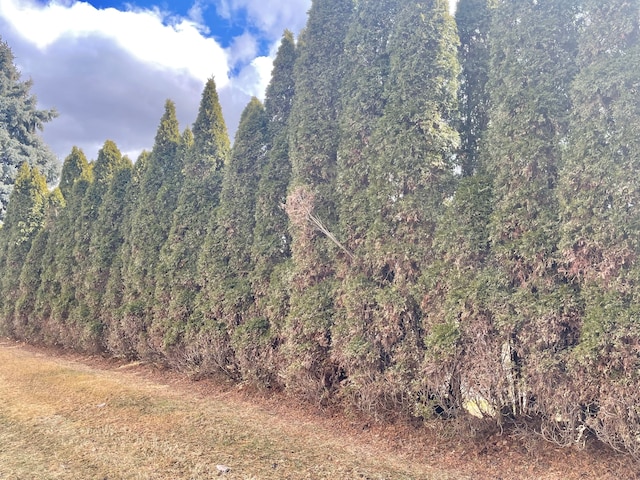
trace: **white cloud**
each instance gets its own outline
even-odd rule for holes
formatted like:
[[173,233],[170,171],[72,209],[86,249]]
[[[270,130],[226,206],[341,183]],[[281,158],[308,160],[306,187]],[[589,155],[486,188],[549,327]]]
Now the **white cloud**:
[[228,80],[228,67],[226,53],[212,38],[203,37],[197,24],[193,20],[181,19],[174,23],[166,24],[171,18],[157,9],[121,11],[112,8],[98,9],[85,2],[77,2],[70,5],[57,2],[53,2],[45,6],[22,0],[0,0],[0,16],[8,19],[14,29],[40,49],[45,50],[57,41],[70,38],[81,39],[100,36],[111,40],[140,61],[152,64],[159,68],[185,71],[204,82],[213,74],[222,87]]
[[244,32],[244,33],[234,38],[229,48],[227,49],[228,57],[233,66],[244,63],[249,62],[257,56],[258,52],[258,42],[254,35],[249,32]]
[[257,28],[273,40],[278,39],[286,28],[297,32],[303,27],[306,21],[307,12],[311,5],[311,0],[214,0],[219,15],[231,20],[242,11],[246,12],[249,21]]

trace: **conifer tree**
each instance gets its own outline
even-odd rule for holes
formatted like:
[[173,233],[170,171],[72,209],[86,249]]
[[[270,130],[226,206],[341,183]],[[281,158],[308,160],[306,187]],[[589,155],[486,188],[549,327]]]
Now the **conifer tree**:
[[252,248],[252,260],[255,265],[253,279],[254,289],[258,297],[265,296],[265,290],[269,283],[270,276],[276,266],[290,256],[290,238],[287,219],[283,207],[286,197],[286,193],[291,173],[291,166],[289,160],[288,127],[295,87],[293,75],[296,56],[296,48],[293,34],[289,31],[285,31],[274,64],[272,79],[266,91],[264,107],[267,120],[268,153],[260,178],[256,195],[254,242]]
[[95,333],[101,335],[94,340],[100,344],[95,345],[101,349],[105,348],[102,336],[105,326],[105,310],[103,302],[112,266],[116,259],[124,240],[125,221],[127,209],[126,198],[127,190],[131,182],[133,166],[129,158],[125,156],[120,158],[114,154],[115,164],[112,164],[113,171],[108,181],[107,189],[104,193],[97,211],[97,215],[91,226],[91,235],[87,262],[84,267],[81,283],[90,320]]
[[35,316],[42,325],[43,340],[47,343],[55,343],[60,341],[59,326],[63,316],[68,316],[68,310],[69,296],[73,289],[69,280],[72,266],[71,255],[75,234],[73,228],[75,221],[79,214],[82,199],[91,177],[91,168],[82,150],[73,146],[71,153],[66,157],[62,167],[60,192],[64,199],[64,206],[59,212],[52,226],[42,260],[43,268],[41,275],[41,281],[36,295],[35,310]]
[[369,206],[369,192],[371,176],[371,163],[376,146],[372,135],[384,113],[390,70],[390,61],[388,47],[393,28],[393,23],[404,3],[396,0],[370,0],[357,3],[345,43],[345,50],[341,67],[343,78],[341,87],[340,138],[338,150],[336,191],[340,192],[337,202],[339,217],[339,239],[350,255],[344,255],[341,261],[344,265],[339,273],[340,284],[337,295],[339,305],[332,333],[332,355],[349,378],[350,389],[357,404],[359,397],[359,376],[368,376],[371,356],[365,347],[361,349],[367,325],[368,309],[372,308],[375,283],[372,279],[366,254],[363,247],[370,226],[376,216]]
[[493,181],[494,204],[489,231],[492,253],[491,265],[485,270],[494,290],[488,301],[498,339],[493,357],[503,357],[503,367],[496,377],[486,379],[498,393],[495,404],[515,415],[532,414],[541,406],[530,403],[530,396],[545,397],[539,389],[548,388],[546,378],[550,365],[545,363],[549,353],[565,348],[574,336],[572,317],[574,302],[571,290],[564,285],[556,269],[556,249],[558,240],[558,206],[556,190],[563,146],[567,138],[569,112],[571,108],[568,89],[575,73],[577,14],[578,1],[555,2],[546,1],[503,2],[496,8],[491,33],[490,113],[491,123],[486,136],[486,168]]
[[[570,391],[574,418],[616,449],[625,449],[637,456],[640,451],[636,438],[640,431],[640,420],[635,409],[639,399],[636,379],[637,341],[640,336],[638,325],[638,282],[640,270],[638,263],[640,219],[640,181],[635,173],[640,166],[640,141],[637,133],[640,126],[640,106],[636,97],[640,84],[640,3],[636,1],[595,2],[583,1],[585,24],[579,39],[578,72],[571,89],[573,108],[570,120],[570,132],[560,184],[561,216],[562,225],[560,247],[563,264],[569,277],[580,290],[580,303],[584,307],[578,346],[572,353],[575,361]],[[591,406],[586,415],[584,405]]]
[[[129,358],[136,358],[137,354],[136,348],[138,337],[137,325],[128,323],[126,316],[126,306],[124,302],[125,286],[124,267],[127,263],[127,241],[131,231],[133,214],[136,210],[140,191],[140,184],[149,163],[150,152],[144,150],[139,156],[132,168],[131,176],[124,194],[123,207],[120,230],[122,237],[122,243],[114,254],[105,288],[105,292],[102,301],[102,313],[100,317],[105,329],[103,336],[105,349],[115,356]],[[124,168],[120,173],[126,176]]]
[[[266,147],[266,118],[263,107],[259,100],[253,98],[243,112],[229,162],[224,169],[219,205],[216,211],[215,223],[211,222],[201,253],[200,268],[205,280],[200,300],[203,309],[205,326],[217,325],[222,335],[231,338],[237,326],[243,324],[247,319],[247,314],[252,302],[251,287],[248,274],[252,271],[251,252],[252,236],[255,223],[255,194],[259,179],[259,174],[264,164]],[[229,363],[226,373],[232,372],[233,364]],[[223,363],[233,362],[230,358]]]
[[486,87],[489,75],[490,47],[489,36],[492,12],[497,4],[497,0],[459,0],[456,9],[456,21],[460,38],[459,59],[461,66],[459,97],[461,147],[458,153],[459,157],[458,162],[464,176],[472,175],[478,168],[478,160],[480,149],[480,141],[487,127],[488,120],[489,97]]
[[37,167],[49,183],[55,183],[58,177],[59,169],[58,161],[55,156],[39,135],[37,131],[42,130],[45,123],[53,119],[56,115],[55,110],[37,110],[37,98],[31,93],[32,81],[21,81],[19,72],[14,64],[14,56],[9,46],[0,37],[0,224],[4,219],[11,190],[21,164],[26,162],[33,167]]
[[[74,242],[72,251],[73,259],[72,276],[68,279],[75,288],[73,307],[69,313],[69,326],[72,330],[76,347],[83,350],[95,351],[100,350],[102,327],[97,310],[99,303],[98,299],[102,292],[104,279],[99,270],[108,269],[111,253],[106,249],[101,251],[97,248],[100,243],[109,241],[108,237],[97,238],[97,234],[106,235],[103,225],[98,224],[99,213],[105,196],[119,171],[127,167],[130,162],[122,157],[121,153],[113,141],[107,140],[98,153],[97,160],[92,163],[92,180],[82,198],[80,212],[76,217],[74,224]],[[101,266],[94,269],[90,266],[95,263]],[[118,235],[117,231],[107,233]]]
[[156,276],[160,267],[159,253],[168,237],[183,177],[183,159],[180,153],[181,138],[174,103],[168,99],[165,104],[165,111],[160,121],[153,148],[140,181],[139,191],[125,237],[123,260],[125,291],[124,295],[125,309],[123,321],[131,325],[130,332],[139,336],[136,347],[140,355],[147,356],[155,354],[161,346],[148,335],[152,322],[153,307],[156,290]]
[[[222,168],[227,163],[230,152],[230,143],[214,79],[209,79],[203,91],[198,115],[193,127],[193,137],[190,143],[183,135],[184,178],[168,239],[161,253],[162,266],[171,278],[170,285],[159,281],[156,293],[160,306],[166,308],[165,323],[156,315],[157,336],[162,337],[169,360],[184,358],[185,334],[188,329],[191,336],[197,331],[199,314],[196,310],[196,297],[201,288],[201,283],[198,270],[198,259],[209,223],[215,216],[215,210],[219,201]],[[193,336],[188,341],[196,341]]]
[[60,181],[59,188],[64,198],[68,198],[71,194],[75,182],[82,174],[82,173],[87,171],[89,167],[88,162],[83,152],[78,147],[73,146],[70,154],[64,161],[60,177]]
[[[337,118],[339,113],[340,64],[353,6],[352,0],[314,0],[309,13],[307,25],[300,38],[294,73],[296,89],[290,119],[290,155],[292,166],[292,177],[286,205],[292,228],[293,281],[291,295],[291,308],[287,319],[285,351],[289,366],[285,375],[287,386],[294,391],[303,392],[315,400],[337,380],[328,361],[328,353],[331,345],[330,328],[333,320],[334,282],[334,247],[332,242],[321,230],[334,231],[337,223],[335,188],[337,147],[339,139]],[[317,225],[312,224],[312,218],[316,219]]]
[[436,224],[444,209],[444,200],[452,194],[453,157],[458,141],[455,123],[458,65],[457,58],[458,40],[454,22],[448,12],[447,2],[405,2],[393,20],[393,27],[388,44],[389,75],[384,92],[385,103],[383,113],[373,130],[370,143],[372,147],[367,194],[368,207],[372,215],[361,252],[365,275],[355,279],[350,289],[363,291],[361,305],[363,326],[353,336],[350,347],[361,369],[355,379],[362,407],[371,408],[379,415],[413,414],[415,406],[411,398],[426,398],[426,394],[414,395],[411,389],[423,387],[412,375],[420,365],[424,348],[421,318],[422,288],[419,279],[434,261],[433,246]]
[[13,334],[14,312],[19,293],[19,282],[21,271],[33,242],[43,225],[48,194],[46,180],[36,167],[31,168],[25,161],[20,168],[10,197],[10,201],[3,227],[0,231],[0,269],[3,273],[0,283],[0,331],[9,335]]
[[[255,320],[260,328],[246,329],[239,334],[243,335],[244,347],[240,361],[247,357],[247,365],[242,368],[245,376],[251,375],[258,385],[271,387],[280,382],[278,375],[278,346],[281,340],[282,326],[288,308],[288,287],[284,273],[289,265],[291,241],[287,216],[283,208],[291,173],[288,143],[289,120],[295,89],[293,74],[296,56],[295,42],[291,31],[285,31],[274,64],[272,78],[266,92],[265,103],[265,113],[267,120],[267,157],[261,173],[256,194],[255,223],[251,253],[252,268],[251,277]],[[251,344],[254,350],[248,351]]]
[[43,282],[43,273],[47,267],[48,262],[53,261],[47,254],[49,250],[50,234],[61,211],[64,207],[64,198],[59,188],[55,188],[47,197],[43,226],[34,239],[20,274],[18,298],[16,304],[13,331],[16,338],[32,343],[44,342],[42,331],[43,319],[36,313],[37,297]]

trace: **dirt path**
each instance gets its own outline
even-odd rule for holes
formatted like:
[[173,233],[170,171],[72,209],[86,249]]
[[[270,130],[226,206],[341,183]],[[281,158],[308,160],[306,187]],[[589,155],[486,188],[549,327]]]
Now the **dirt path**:
[[[192,382],[174,373],[160,372],[151,367],[67,354],[20,345],[4,340],[0,346],[0,479],[208,479],[220,477],[231,479],[420,479],[428,480],[461,479],[631,479],[632,472],[622,459],[608,452],[560,450],[542,442],[534,453],[506,438],[495,438],[483,445],[437,441],[425,431],[399,427],[372,427],[362,420],[312,412],[282,398],[263,398],[209,382]],[[227,473],[219,473],[218,464],[231,468]]]

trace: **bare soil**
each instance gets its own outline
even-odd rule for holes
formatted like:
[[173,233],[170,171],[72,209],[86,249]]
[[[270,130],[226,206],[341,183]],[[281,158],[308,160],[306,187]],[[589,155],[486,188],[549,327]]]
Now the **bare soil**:
[[[0,338],[0,479],[210,479],[218,476],[230,479],[485,479],[490,480],[535,479],[561,480],[584,479],[622,480],[639,478],[640,465],[594,441],[582,447],[563,448],[534,437],[505,432],[479,431],[470,439],[471,428],[455,426],[378,425],[358,416],[302,404],[282,393],[254,391],[218,380],[196,380],[151,364],[135,363],[30,346]],[[217,465],[230,468],[223,474]]]

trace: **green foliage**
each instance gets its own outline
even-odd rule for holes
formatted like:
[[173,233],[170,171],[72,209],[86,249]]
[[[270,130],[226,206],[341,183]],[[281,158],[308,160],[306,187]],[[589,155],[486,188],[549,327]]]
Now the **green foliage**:
[[[462,417],[471,401],[479,401],[486,416],[534,425],[557,442],[573,445],[587,431],[613,446],[638,454],[638,358],[640,187],[635,171],[639,169],[640,3],[623,0],[519,1],[461,0],[456,11],[461,44],[446,1],[314,0],[298,46],[290,32],[284,32],[264,106],[255,98],[246,106],[231,150],[214,81],[207,81],[194,127],[180,134],[173,102],[167,101],[152,151],[143,153],[134,165],[108,140],[91,165],[76,146],[64,162],[60,187],[49,194],[45,178],[25,162],[17,178],[0,237],[0,333],[27,340],[162,362],[199,376],[216,374],[264,388],[283,389],[318,405],[339,402],[379,419]],[[33,105],[17,75],[9,49],[0,48],[0,57],[25,104]],[[0,94],[0,128],[5,103]]]
[[168,99],[165,104],[165,110],[157,130],[154,146],[147,160],[141,168],[139,175],[138,191],[134,193],[135,197],[130,199],[133,203],[130,218],[125,228],[122,255],[122,274],[124,286],[123,299],[123,306],[132,303],[144,305],[142,317],[125,315],[122,320],[123,324],[131,323],[126,328],[129,343],[134,344],[138,355],[146,356],[155,355],[162,343],[147,336],[152,324],[157,281],[162,271],[158,253],[168,238],[179,193],[183,182],[184,154],[181,150],[182,140],[176,115],[175,104]]
[[45,123],[53,119],[57,114],[52,110],[37,110],[37,98],[30,93],[32,81],[21,81],[19,72],[14,64],[14,57],[9,46],[0,37],[0,225],[5,217],[8,203],[14,182],[17,178],[19,168],[25,162],[33,167],[37,167],[49,183],[53,183],[58,179],[59,167],[58,160],[41,138],[37,132],[43,128]]
[[203,92],[198,115],[193,127],[195,156],[194,160],[199,164],[206,165],[207,169],[219,170],[223,166],[224,162],[228,157],[230,150],[230,144],[226,124],[225,124],[216,88],[215,82],[212,78],[207,81]]
[[[292,238],[291,248],[293,264],[290,304],[291,308],[283,335],[286,340],[284,351],[288,363],[295,366],[289,369],[285,380],[288,388],[294,391],[308,391],[313,396],[320,396],[337,377],[331,374],[332,367],[328,359],[333,300],[335,286],[332,278],[336,264],[335,245],[327,234],[335,231],[337,223],[336,206],[336,188],[337,153],[339,140],[340,88],[342,77],[341,66],[345,39],[353,8],[353,2],[342,0],[313,0],[306,28],[300,37],[294,71],[295,91],[290,119],[290,135],[289,152],[292,170],[287,206]],[[312,318],[300,318],[301,312],[315,312],[324,319],[312,328],[300,328],[300,324],[309,324]],[[323,295],[312,295],[313,291],[322,291]]]
[[265,161],[267,138],[267,121],[263,105],[254,97],[243,112],[230,159],[224,170],[219,205],[216,211],[215,221],[210,223],[201,253],[199,268],[204,281],[198,302],[207,322],[214,320],[227,326],[228,332],[231,337],[235,327],[248,319],[247,315],[253,300],[249,275],[252,269],[251,255],[252,237],[255,224],[255,195],[259,180],[259,175]]
[[289,120],[295,89],[293,74],[296,55],[296,49],[292,33],[285,31],[274,64],[272,79],[266,91],[265,106],[265,113],[267,121],[267,142],[268,146],[267,157],[262,170],[256,193],[255,212],[255,223],[251,255],[254,266],[253,285],[258,297],[263,297],[268,286],[270,277],[277,264],[286,260],[290,255],[290,246],[291,242],[286,214],[283,207],[291,174],[288,139]]
[[[196,314],[196,298],[202,287],[203,283],[198,267],[198,262],[209,223],[215,219],[215,213],[220,197],[222,169],[227,162],[230,154],[230,143],[214,80],[209,78],[203,91],[198,115],[193,128],[193,143],[190,147],[185,137],[183,144],[184,179],[178,198],[168,238],[161,252],[161,268],[156,293],[157,303],[156,326],[159,336],[167,336],[163,331],[170,332],[170,342],[166,337],[164,343],[171,348],[178,345],[180,338],[179,332],[183,331],[191,316]],[[177,327],[170,327],[171,323],[177,324]]]
[[4,225],[0,232],[0,269],[3,273],[0,282],[0,328],[6,334],[11,334],[13,330],[14,309],[19,296],[19,281],[22,269],[26,261],[33,242],[44,224],[48,194],[46,180],[36,167],[32,168],[25,162],[20,168],[12,191]]
[[480,143],[488,124],[489,97],[486,87],[489,78],[490,48],[490,30],[493,8],[497,6],[498,0],[459,0],[456,9],[456,20],[460,39],[459,56],[461,67],[459,98],[461,143],[458,162],[461,168],[463,175],[468,176],[473,174],[478,168],[480,149]]

